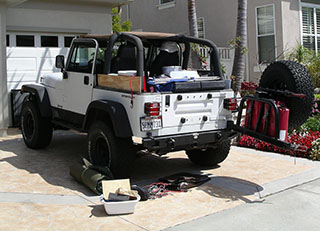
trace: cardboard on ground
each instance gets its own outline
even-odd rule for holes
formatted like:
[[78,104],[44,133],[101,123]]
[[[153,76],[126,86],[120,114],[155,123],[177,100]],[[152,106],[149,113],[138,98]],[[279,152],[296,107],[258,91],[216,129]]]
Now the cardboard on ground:
[[115,193],[117,189],[121,187],[121,188],[129,190],[131,190],[130,182],[129,179],[123,179],[119,180],[112,180],[102,181],[102,183],[103,195],[105,199],[108,199],[109,193]]

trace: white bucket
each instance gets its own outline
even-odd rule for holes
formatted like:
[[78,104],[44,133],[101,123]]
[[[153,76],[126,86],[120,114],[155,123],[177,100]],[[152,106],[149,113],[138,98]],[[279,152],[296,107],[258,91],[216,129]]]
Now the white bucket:
[[122,201],[108,201],[104,200],[103,196],[100,197],[100,200],[104,203],[104,207],[106,212],[108,215],[112,215],[127,214],[134,213],[135,209],[137,204],[140,199],[140,198],[139,194],[136,200]]

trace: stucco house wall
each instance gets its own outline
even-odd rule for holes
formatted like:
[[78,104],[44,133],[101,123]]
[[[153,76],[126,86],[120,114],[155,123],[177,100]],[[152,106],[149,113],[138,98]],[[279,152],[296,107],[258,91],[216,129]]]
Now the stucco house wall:
[[87,32],[94,33],[111,33],[112,29],[111,20],[111,7],[104,7],[82,4],[78,5],[65,3],[43,2],[36,2],[25,2],[13,8],[8,8],[7,13],[7,31],[21,31],[44,32],[50,32],[83,33]]
[[[247,65],[245,79],[249,78],[252,81],[258,82],[261,75],[267,64],[260,64],[258,56],[257,21],[256,11],[258,7],[269,5],[274,5],[275,35],[275,56],[274,60],[283,58],[285,53],[296,47],[297,43],[301,43],[301,4],[305,3],[320,4],[320,0],[248,0],[248,42]],[[126,7],[123,15],[125,19],[129,18],[132,21],[134,30],[170,32],[179,33],[188,33],[187,1],[183,0],[176,0],[168,7],[159,7],[160,0],[140,0],[132,3]],[[227,46],[230,40],[235,38],[237,14],[237,0],[220,1],[216,0],[196,0],[197,17],[204,17],[205,21],[205,37],[215,42],[218,47],[223,47]]]
[[[131,3],[127,6],[123,8],[123,20],[130,19],[133,25],[131,30],[154,31],[189,34],[188,23],[188,11],[187,1],[183,0],[175,0],[173,6],[163,8],[159,6],[159,0],[140,0]],[[205,17],[205,33],[206,37],[215,42],[217,46],[224,47],[228,44],[229,41],[235,37],[237,12],[237,0],[219,1],[218,2],[210,0],[197,0],[196,3],[197,13],[197,17]]]

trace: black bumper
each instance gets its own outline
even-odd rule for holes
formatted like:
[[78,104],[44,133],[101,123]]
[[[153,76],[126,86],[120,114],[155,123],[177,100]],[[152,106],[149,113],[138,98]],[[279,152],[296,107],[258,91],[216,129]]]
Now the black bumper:
[[211,144],[214,144],[222,141],[228,139],[235,137],[237,133],[229,129],[225,129],[223,130],[218,130],[203,132],[188,133],[184,134],[167,136],[155,137],[149,137],[143,139],[143,147],[151,151],[155,151],[158,153],[165,153],[173,151],[193,149],[194,148],[203,148]]

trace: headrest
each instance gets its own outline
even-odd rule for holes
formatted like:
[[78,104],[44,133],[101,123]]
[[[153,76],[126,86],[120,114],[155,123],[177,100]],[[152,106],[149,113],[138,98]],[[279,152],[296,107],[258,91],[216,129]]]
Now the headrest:
[[179,50],[178,46],[176,42],[168,41],[166,41],[162,43],[160,49],[160,51],[164,51],[170,53],[174,53],[178,51],[179,51]]
[[120,58],[133,59],[137,58],[136,57],[136,50],[135,46],[131,45],[127,45],[123,44],[121,45],[119,46],[121,47],[119,47],[117,56]]

